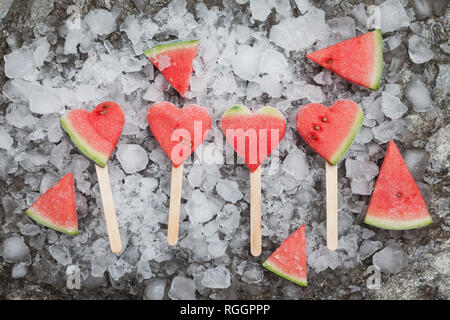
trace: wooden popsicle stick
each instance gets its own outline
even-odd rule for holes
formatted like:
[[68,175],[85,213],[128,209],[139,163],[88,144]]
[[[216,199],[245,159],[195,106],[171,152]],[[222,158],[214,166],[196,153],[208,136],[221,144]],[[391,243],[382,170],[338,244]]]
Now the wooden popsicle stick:
[[168,234],[167,236],[168,240],[168,244],[172,246],[176,244],[178,240],[179,226],[180,215],[181,197],[182,189],[183,167],[183,162],[180,166],[176,167],[172,166],[171,186],[170,201],[169,207],[168,230]]
[[111,251],[116,254],[120,253],[122,251],[122,247],[115,208],[113,198],[107,166],[106,164],[104,168],[97,165],[95,165],[99,185],[106,225],[109,238]]
[[327,246],[329,250],[336,250],[338,246],[338,215],[337,211],[338,207],[338,201],[337,197],[338,189],[338,169],[337,165],[331,165],[326,161],[326,219],[327,239]]
[[261,253],[261,169],[259,166],[254,172],[250,172],[250,251],[253,256],[259,256]]

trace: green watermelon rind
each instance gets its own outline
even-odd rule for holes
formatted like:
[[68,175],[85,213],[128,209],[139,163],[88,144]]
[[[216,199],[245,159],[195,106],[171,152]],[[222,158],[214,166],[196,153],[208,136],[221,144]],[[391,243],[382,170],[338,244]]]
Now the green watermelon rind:
[[277,275],[300,286],[307,287],[307,279],[305,278],[298,278],[288,275],[282,271],[274,264],[269,260],[267,260],[263,263],[263,267]]
[[88,143],[78,134],[71,124],[69,119],[66,117],[64,117],[59,120],[61,125],[64,130],[69,136],[74,145],[87,157],[92,160],[100,166],[105,167],[109,159],[109,157],[107,154],[96,151],[94,148],[90,147]]
[[258,110],[256,113],[274,117],[281,119],[284,119],[284,117],[282,113],[277,109],[273,107],[269,106],[265,106]]
[[61,227],[56,224],[53,223],[48,219],[43,218],[38,212],[33,212],[31,208],[25,211],[25,212],[29,217],[40,224],[55,230],[58,231],[71,235],[78,235],[78,228],[67,228]]
[[355,118],[355,121],[352,127],[347,136],[342,143],[340,147],[335,153],[329,160],[327,160],[331,165],[335,165],[346,152],[351,145],[354,140],[356,136],[359,132],[362,126],[364,119],[364,115],[361,109],[359,109],[357,114]]
[[222,117],[223,118],[234,116],[250,115],[251,113],[251,112],[248,108],[243,105],[233,105],[232,107],[228,108],[225,112]]
[[373,74],[372,80],[371,84],[369,88],[373,90],[378,90],[381,79],[383,67],[383,56],[382,35],[381,30],[378,29],[373,31],[375,40],[375,58]]
[[[253,113],[248,108],[243,105],[233,105],[233,106],[227,109],[222,118],[224,118],[234,116],[250,115]],[[274,117],[282,119],[284,119],[284,117],[282,113],[277,109],[273,107],[269,106],[265,106],[256,111],[256,114],[260,114]]]
[[155,46],[148,49],[144,50],[144,55],[148,57],[152,57],[170,50],[179,49],[185,47],[194,47],[198,45],[199,40],[190,40],[188,41],[174,41],[161,44]]
[[394,220],[386,218],[383,218],[372,216],[368,213],[365,218],[364,223],[383,229],[392,230],[405,230],[414,229],[426,226],[433,222],[431,216],[426,217],[422,218],[405,221]]

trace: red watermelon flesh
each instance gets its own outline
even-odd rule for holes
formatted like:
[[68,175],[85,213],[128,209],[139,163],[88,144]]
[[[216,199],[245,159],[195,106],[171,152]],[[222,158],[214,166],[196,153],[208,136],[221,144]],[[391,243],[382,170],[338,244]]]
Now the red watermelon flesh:
[[394,230],[403,230],[416,228],[425,226],[433,222],[428,210],[418,187],[406,165],[395,143],[392,139],[388,145],[385,157],[371,197],[364,223],[385,229]]
[[349,81],[358,85],[375,90],[378,89],[381,77],[383,64],[382,43],[381,30],[376,30],[353,38],[349,39],[320,50],[307,54],[306,57],[318,64],[330,70],[336,74]]
[[78,235],[78,219],[76,209],[76,203],[73,173],[67,173],[58,183],[53,186],[35,201],[29,209],[25,211],[28,216],[37,222],[58,231],[73,235]]
[[297,231],[284,240],[280,247],[270,255],[268,259],[263,264],[264,267],[270,271],[288,280],[301,286],[307,286],[307,267],[306,248],[305,225],[302,225]]
[[171,160],[175,168],[183,163],[202,142],[206,138],[211,127],[211,120],[208,112],[205,108],[198,105],[189,105],[180,109],[169,102],[159,102],[152,105],[148,112],[147,118],[152,132],[159,143]]
[[297,128],[300,135],[311,147],[314,150],[332,165],[336,164],[345,153],[352,143],[361,128],[364,118],[362,110],[355,102],[348,100],[339,100],[329,108],[317,103],[309,104],[300,108],[297,115],[296,120]]
[[99,165],[104,167],[108,161],[118,142],[124,125],[125,119],[124,114],[119,105],[111,101],[107,101],[100,104],[91,112],[81,109],[75,109],[68,112],[61,118],[60,122],[62,127],[69,137],[72,143],[87,157]]
[[228,141],[236,151],[239,156],[243,158],[250,171],[254,172],[279,144],[285,133],[286,127],[286,122],[284,116],[276,109],[272,107],[264,107],[253,113],[249,109],[242,105],[235,105],[228,109],[222,117],[221,124],[223,130]]
[[190,86],[190,80],[193,70],[193,61],[197,55],[198,47],[198,40],[193,40],[191,41],[179,41],[166,43],[158,45],[144,51],[144,53],[169,82],[178,92],[184,98]]

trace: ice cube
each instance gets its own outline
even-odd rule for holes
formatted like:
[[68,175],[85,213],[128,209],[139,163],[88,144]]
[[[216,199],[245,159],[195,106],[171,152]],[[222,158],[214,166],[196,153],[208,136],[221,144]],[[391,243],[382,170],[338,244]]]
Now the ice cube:
[[401,119],[396,119],[398,120],[386,121],[382,122],[379,126],[371,128],[374,135],[374,138],[380,142],[381,143],[385,143],[393,139],[402,131],[404,123]]
[[139,74],[134,74],[129,73],[122,75],[121,80],[123,94],[124,92],[126,95],[130,94],[140,88],[144,88],[148,83],[144,76]]
[[403,97],[402,96],[402,86],[399,84],[385,84],[384,91],[389,93],[399,98]]
[[200,186],[200,185],[203,180],[203,173],[204,175],[203,169],[201,165],[193,165],[191,168],[187,177],[189,183],[193,188]]
[[48,42],[46,37],[43,37],[38,40],[35,43],[36,46],[33,53],[34,61],[35,66],[39,68],[43,65],[45,60],[49,54],[50,46]]
[[408,27],[410,24],[410,20],[402,4],[399,0],[387,0],[382,3],[379,7],[380,11],[379,12],[379,16],[381,24],[381,29],[384,34],[390,32],[395,31],[403,27]]
[[201,281],[201,284],[206,287],[211,288],[217,288],[224,289],[229,287],[231,283],[231,277],[230,273],[226,267],[222,266],[218,266],[216,267],[207,269],[204,273],[204,275]]
[[401,102],[399,98],[395,96],[388,92],[384,91],[382,94],[382,111],[385,115],[386,116],[392,119],[399,119],[404,114],[408,111],[408,108]]
[[384,114],[381,109],[382,109],[382,97],[378,97],[378,98],[374,100],[369,97],[368,99],[363,99],[364,113],[366,118],[376,120],[377,122],[381,122],[384,118]]
[[14,157],[8,155],[7,153],[0,150],[0,178],[6,180],[7,175],[16,172],[18,168],[18,164],[17,159],[16,161]]
[[93,86],[89,85],[81,85],[77,88],[76,92],[76,96],[79,102],[84,102],[97,101],[102,98],[105,93],[101,90]]
[[30,250],[22,237],[15,235],[17,236],[12,236],[4,240],[0,249],[0,254],[3,258],[5,262],[14,263],[25,262],[29,256]]
[[147,153],[141,146],[134,144],[120,144],[117,149],[116,155],[124,171],[129,174],[137,172],[143,170],[147,167],[148,161],[148,157]]
[[105,272],[109,266],[114,264],[115,262],[116,264],[117,259],[116,255],[110,252],[105,253],[101,252],[100,252],[94,256],[91,260],[91,275],[94,277],[103,277]]
[[151,278],[153,274],[152,272],[148,261],[144,261],[142,260],[137,263],[137,273],[139,281],[140,281]]
[[302,150],[298,149],[295,149],[290,151],[284,160],[282,165],[282,169],[286,172],[294,177],[295,179],[300,180],[305,179],[309,172],[306,156]]
[[[208,243],[208,252],[211,256],[212,258],[216,258],[221,257],[224,255],[228,246],[228,241],[220,240],[213,240]],[[216,228],[214,233],[213,236],[216,235],[217,230]]]
[[409,170],[413,176],[415,180],[421,180],[424,178],[424,174],[428,164],[430,157],[427,151],[420,149],[413,148],[406,151],[404,155],[404,160]]
[[221,95],[225,93],[232,93],[236,92],[237,86],[236,82],[232,76],[223,76],[225,77],[220,77],[215,80],[213,86],[214,91],[216,95]]
[[[287,51],[300,51],[309,47],[318,41],[323,41],[327,39],[328,35],[328,30],[325,21],[325,15],[323,11],[313,7],[302,16],[295,18],[290,18],[282,19],[280,23],[272,27],[270,33],[270,40]],[[302,39],[302,41],[298,41],[298,39]]]
[[111,12],[104,9],[94,9],[89,12],[84,18],[84,20],[89,26],[92,32],[97,35],[106,35],[112,33],[116,28],[116,19],[115,15]]
[[168,295],[173,300],[196,300],[195,292],[196,288],[194,280],[190,279],[180,276],[176,276],[172,281],[170,289]]
[[402,37],[396,34],[394,34],[386,39],[386,41],[388,44],[390,50],[392,51],[396,49],[401,43],[402,41]]
[[125,72],[137,72],[141,70],[142,68],[146,63],[145,61],[145,63],[135,57],[129,56],[123,56],[122,58],[121,56],[120,62],[123,67]]
[[190,220],[192,224],[196,224],[203,223],[212,219],[216,215],[218,208],[215,203],[206,197],[206,195],[196,188],[192,193],[190,198],[187,203],[185,207]]
[[319,249],[312,252],[309,256],[309,263],[316,272],[320,272],[325,270],[329,268],[333,270],[337,268],[341,263],[339,258],[339,254],[335,251],[331,251],[325,245],[320,245]]
[[163,300],[166,286],[166,280],[162,278],[154,278],[150,279],[145,289],[145,291],[144,296],[146,300]]
[[283,87],[279,81],[274,77],[266,75],[259,79],[258,80],[258,81],[263,92],[266,92],[269,96],[273,98],[277,98],[281,97]]
[[251,13],[253,18],[260,21],[265,21],[271,12],[273,5],[270,0],[250,0],[250,7]]
[[226,179],[220,179],[216,186],[216,190],[219,195],[220,196],[225,200],[232,203],[236,203],[238,201],[242,199],[243,195],[239,189],[239,188],[238,184],[234,181]]
[[20,226],[19,226],[21,234],[28,236],[35,236],[39,234],[41,230],[41,229],[38,225],[34,224],[20,224]]
[[158,86],[154,84],[150,84],[150,85],[147,90],[143,97],[143,99],[155,102],[164,100],[164,93]]
[[240,209],[236,206],[232,204],[226,204],[223,208],[218,214],[217,219],[218,224],[221,231],[226,234],[232,234],[238,227],[240,223]]
[[137,44],[139,41],[143,33],[143,29],[139,22],[139,20],[133,15],[129,15],[120,26],[120,31],[122,31],[126,33],[128,38],[133,44]]
[[42,91],[36,91],[31,94],[30,99],[30,110],[35,113],[41,114],[56,113],[62,111],[64,107],[63,103],[58,96],[50,92]]
[[290,0],[269,0],[272,4],[273,6],[280,15],[284,17],[287,17],[291,16],[291,9]]
[[434,54],[425,39],[416,35],[413,35],[409,38],[408,43],[408,49],[409,55],[412,61],[417,64],[421,64],[426,62],[434,58]]
[[406,98],[413,104],[414,111],[419,112],[425,112],[429,111],[433,109],[433,101],[430,95],[430,91],[425,85],[419,77],[414,77],[408,84],[405,93]]
[[328,46],[342,41],[348,39],[355,37],[355,23],[352,17],[342,17],[329,19],[327,22],[330,32],[330,38],[327,42]]
[[450,92],[450,64],[439,64],[439,73],[436,80],[436,87],[442,90],[445,94],[449,94]]
[[297,7],[302,14],[304,14],[313,7],[310,0],[295,0]]
[[417,20],[421,20],[430,16],[433,14],[433,10],[432,1],[428,0],[413,0],[411,4],[413,7],[415,11],[415,16]]
[[14,279],[23,278],[27,275],[28,269],[26,264],[22,262],[21,263],[15,264],[12,269],[11,276]]
[[351,185],[352,193],[364,195],[370,195],[372,191],[373,187],[373,179],[378,175],[379,171],[378,166],[374,163],[370,161],[366,160],[355,160],[348,158],[345,161],[346,172],[346,176],[351,179]]
[[395,274],[400,272],[408,263],[408,255],[401,249],[394,245],[389,245],[391,246],[386,247],[374,255],[372,260],[374,265],[378,266],[383,273],[388,273]]
[[366,11],[365,5],[364,3],[360,3],[352,9],[350,14],[356,21],[360,25],[366,27],[366,24],[368,20],[368,17]]
[[325,99],[325,97],[323,93],[321,88],[319,86],[309,85],[311,84],[307,84],[303,86],[304,92],[304,93],[306,97],[310,102],[315,103],[320,103],[324,101]]
[[5,75],[9,78],[19,78],[31,81],[35,80],[37,77],[38,71],[34,62],[34,54],[32,50],[27,47],[22,47],[22,48],[15,50],[8,54],[4,56],[5,65],[4,67]]
[[264,274],[262,270],[261,266],[255,263],[247,263],[245,266],[245,270],[243,271],[242,278],[243,281],[250,284],[255,284],[259,283],[264,280]]
[[382,243],[379,241],[365,240],[361,245],[358,252],[359,259],[362,261],[371,256],[382,247]]
[[2,127],[0,127],[0,148],[7,150],[9,150],[11,147],[13,143],[13,139],[6,130]]
[[72,259],[71,255],[67,247],[60,245],[52,244],[54,245],[49,246],[48,250],[52,257],[60,264],[65,266],[71,264],[73,260]]
[[253,47],[246,45],[240,45],[237,50],[237,53],[233,59],[232,64],[234,73],[240,77],[245,80],[253,80],[260,72],[259,68],[259,64],[261,57],[261,52],[257,49]]

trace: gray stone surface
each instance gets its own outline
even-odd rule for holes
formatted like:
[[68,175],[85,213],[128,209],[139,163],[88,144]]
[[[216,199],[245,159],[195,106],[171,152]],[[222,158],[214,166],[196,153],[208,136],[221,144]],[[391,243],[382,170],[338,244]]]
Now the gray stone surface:
[[[383,241],[383,248],[395,240],[409,256],[409,264],[397,274],[382,274],[381,289],[368,289],[366,285],[367,275],[364,274],[372,259],[368,258],[355,267],[345,270],[328,270],[310,276],[307,288],[300,288],[269,273],[265,274],[264,283],[257,286],[241,281],[233,281],[230,289],[214,291],[217,298],[225,297],[233,299],[295,299],[450,299],[450,244],[449,240],[450,222],[448,211],[450,200],[448,172],[449,164],[449,95],[434,84],[439,71],[438,64],[449,64],[450,56],[439,45],[447,41],[450,33],[450,11],[439,6],[439,1],[435,1],[439,13],[423,18],[424,13],[420,13],[420,27],[425,29],[432,42],[431,48],[436,56],[433,60],[417,66],[408,59],[407,38],[404,33],[412,34],[409,28],[398,32],[403,36],[403,42],[395,51],[385,53],[385,63],[389,67],[393,59],[399,58],[401,62],[396,71],[392,72],[385,68],[384,73],[385,78],[400,76],[403,89],[413,74],[422,74],[424,83],[431,88],[438,115],[411,113],[404,118],[407,130],[403,132],[403,146],[427,149],[430,155],[430,161],[425,172],[424,181],[431,186],[429,208],[434,221],[432,225],[424,229],[394,233],[372,228],[376,234],[371,240]],[[80,298],[95,299],[142,299],[148,281],[139,282],[135,279],[129,279],[127,285],[112,283],[109,278],[89,278],[82,282],[82,290],[69,290],[64,287],[64,275],[60,273],[51,276],[54,265],[43,263],[38,267],[48,272],[49,278],[39,276],[31,265],[25,278],[11,279],[11,272],[14,265],[6,262],[0,256],[0,299],[76,299]],[[169,0],[146,1],[100,0],[71,1],[67,0],[15,0],[9,9],[9,1],[0,0],[0,24],[1,32],[0,47],[1,57],[11,52],[5,39],[14,33],[20,42],[33,37],[33,28],[48,18],[61,22],[68,18],[67,8],[74,3],[80,6],[82,16],[94,8],[110,9],[114,6],[120,7],[120,23],[129,15],[142,12],[146,15],[153,15],[168,4]],[[326,18],[347,16],[360,1],[347,0],[338,2],[313,1],[315,5],[326,11]],[[12,185],[0,180],[0,199],[6,199],[11,192],[18,192],[25,187],[24,177],[14,175]],[[0,208],[0,224],[4,221],[10,207],[15,203],[4,200]],[[179,274],[161,271],[160,276],[169,279],[166,288],[165,299],[171,282]],[[0,100],[0,115],[5,116],[8,102]],[[121,34],[117,31],[109,36],[110,43],[118,42]],[[270,30],[273,19],[271,14],[264,26]],[[8,80],[2,72],[0,76],[0,88]],[[221,5],[220,1],[206,1],[207,6]],[[358,196],[364,205],[368,203],[368,196]],[[192,10],[196,1],[188,1],[188,9]],[[383,1],[363,1],[368,5],[373,3],[378,4]],[[4,60],[0,59],[0,69],[4,71]],[[272,243],[267,250],[275,249],[278,244]],[[32,247],[31,256],[35,257],[37,251]],[[186,265],[185,261],[176,261],[181,265]],[[95,203],[94,199],[88,199],[89,203]],[[254,262],[263,262],[262,258]]]

